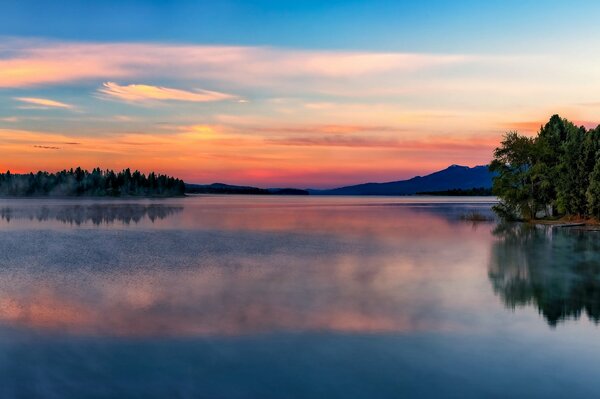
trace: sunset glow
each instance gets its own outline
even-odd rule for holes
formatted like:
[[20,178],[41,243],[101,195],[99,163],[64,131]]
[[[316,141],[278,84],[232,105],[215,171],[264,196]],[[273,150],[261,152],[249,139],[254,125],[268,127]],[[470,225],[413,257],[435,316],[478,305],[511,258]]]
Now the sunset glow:
[[[377,31],[364,33],[372,38],[372,47],[350,35],[345,42],[335,35],[327,44],[309,37],[303,43],[294,29],[273,42],[241,40],[244,32],[232,24],[244,17],[242,8],[231,7],[228,16],[233,32],[218,43],[196,31],[167,38],[148,29],[144,37],[133,40],[117,31],[109,37],[100,33],[41,35],[6,26],[0,44],[0,170],[24,172],[75,167],[155,170],[198,183],[222,182],[262,186],[329,187],[361,182],[398,180],[435,171],[451,164],[475,165],[486,164],[504,131],[516,129],[531,135],[550,114],[558,112],[589,126],[597,120],[596,54],[588,54],[584,60],[567,56],[573,49],[558,40],[552,50],[536,44],[538,37],[532,30],[522,37],[527,46],[493,48],[473,38],[441,50],[430,39],[444,37],[443,29],[429,31],[429,36],[410,36],[401,28],[381,46]],[[352,22],[353,17],[342,14],[331,20],[333,32]],[[490,26],[490,44],[501,32],[498,24]],[[92,9],[82,11],[83,20],[92,18]],[[399,11],[388,5],[389,11],[400,17]]]

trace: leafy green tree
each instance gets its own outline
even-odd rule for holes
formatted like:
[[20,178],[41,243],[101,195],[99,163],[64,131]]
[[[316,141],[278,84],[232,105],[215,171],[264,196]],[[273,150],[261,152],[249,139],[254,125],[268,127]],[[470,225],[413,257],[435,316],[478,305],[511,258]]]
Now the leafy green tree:
[[493,193],[501,199],[501,203],[495,208],[503,217],[513,218],[534,219],[539,216],[555,216],[600,217],[600,168],[598,159],[600,155],[600,127],[588,130],[584,127],[578,127],[568,120],[553,114],[548,123],[542,126],[535,137],[526,137],[514,132],[507,133],[500,145],[495,151],[490,169],[497,174],[493,183]]
[[585,160],[582,156],[586,132],[585,128],[577,128],[571,122],[565,123],[567,135],[564,140],[560,154],[556,172],[553,177],[556,179],[557,203],[557,208],[559,213],[564,214],[580,216],[586,214],[586,197],[585,193],[589,183],[589,171],[585,170],[586,164]]
[[590,215],[595,218],[600,219],[600,158],[597,158],[594,168],[590,177],[590,183],[588,188],[586,192],[587,205],[587,209]]
[[495,150],[494,157],[489,169],[496,174],[493,183],[493,193],[502,198],[502,202],[496,209],[503,216],[509,218],[516,218],[521,215],[526,218],[530,218],[534,216],[537,210],[536,195],[536,188],[532,176],[532,167],[534,163],[534,141],[530,138],[520,135],[516,132],[510,132],[505,135],[500,147]]

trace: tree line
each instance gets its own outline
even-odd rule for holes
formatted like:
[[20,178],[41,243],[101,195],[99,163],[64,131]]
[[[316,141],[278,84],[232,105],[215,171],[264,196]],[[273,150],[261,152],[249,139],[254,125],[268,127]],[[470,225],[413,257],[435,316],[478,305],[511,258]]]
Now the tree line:
[[40,171],[36,173],[22,174],[13,174],[9,171],[0,174],[0,195],[7,196],[91,196],[95,197],[108,196],[175,196],[184,195],[185,185],[182,180],[172,177],[152,172],[146,175],[137,170],[133,172],[129,169],[118,172],[96,168],[90,171],[79,168],[52,173]]
[[496,175],[493,180],[493,193],[502,201],[494,208],[500,215],[508,219],[516,218],[530,220],[538,218],[569,217],[600,219],[600,125],[592,129],[586,129],[554,114],[534,137],[525,136],[514,131],[506,133],[500,146],[495,149],[490,169]]
[[476,187],[469,189],[453,189],[437,191],[425,191],[415,193],[418,195],[445,196],[488,196],[492,195],[492,189],[484,187]]

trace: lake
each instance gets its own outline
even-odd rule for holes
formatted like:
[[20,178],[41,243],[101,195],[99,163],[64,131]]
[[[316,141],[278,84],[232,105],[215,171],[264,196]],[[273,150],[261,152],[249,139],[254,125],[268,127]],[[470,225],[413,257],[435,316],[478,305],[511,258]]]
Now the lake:
[[600,330],[600,231],[464,221],[462,216],[472,211],[492,216],[490,198],[198,196],[163,200],[0,200],[0,398],[366,398],[597,397],[600,393]]

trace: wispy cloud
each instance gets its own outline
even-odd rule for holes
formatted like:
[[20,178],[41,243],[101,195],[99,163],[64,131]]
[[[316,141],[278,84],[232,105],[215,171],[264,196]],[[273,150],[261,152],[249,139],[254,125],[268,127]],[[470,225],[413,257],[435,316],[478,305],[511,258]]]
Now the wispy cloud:
[[328,134],[344,134],[368,132],[397,132],[403,129],[396,127],[377,125],[364,125],[342,124],[335,124],[313,125],[300,124],[298,125],[276,126],[254,126],[246,127],[247,130],[264,133],[306,133],[327,135]]
[[197,90],[191,91],[165,87],[142,84],[119,85],[113,82],[107,82],[97,91],[106,96],[126,101],[133,102],[162,101],[168,100],[194,102],[207,102],[220,101],[230,99],[235,99],[238,97],[228,94],[214,91],[202,90]]
[[276,145],[295,146],[299,147],[308,146],[331,147],[347,147],[368,149],[369,148],[379,148],[387,150],[393,149],[408,152],[415,152],[428,151],[433,152],[444,151],[448,152],[457,151],[483,150],[489,153],[497,144],[499,140],[495,137],[484,138],[468,137],[454,139],[430,138],[419,140],[405,140],[383,137],[351,136],[335,134],[326,136],[300,136],[266,139],[265,142]]
[[39,108],[56,108],[71,109],[75,108],[72,105],[65,103],[53,100],[41,98],[25,97],[16,97],[15,100],[28,104],[32,105]]
[[393,139],[381,138],[355,137],[351,137],[340,135],[333,135],[331,136],[318,137],[310,136],[304,136],[285,138],[267,139],[266,142],[278,145],[301,146],[313,146],[336,147],[378,148],[383,148],[387,149],[398,146],[398,141]]
[[306,135],[295,135],[291,137],[264,137],[237,132],[229,133],[226,126],[197,124],[192,126],[181,126],[168,133],[124,133],[114,132],[106,136],[86,136],[0,128],[0,152],[4,155],[0,167],[21,173],[38,170],[58,170],[70,166],[81,166],[89,169],[99,166],[117,169],[128,167],[145,171],[153,170],[173,174],[192,182],[209,182],[221,180],[234,183],[252,184],[262,186],[292,185],[302,187],[350,184],[373,179],[383,181],[403,178],[427,171],[434,171],[456,162],[473,165],[488,163],[491,151],[499,139],[474,136],[460,138],[424,137],[415,140],[362,134],[330,134],[323,138]]
[[0,46],[0,51],[5,53],[0,60],[0,87],[23,87],[99,79],[106,80],[160,76],[172,76],[181,79],[209,79],[241,83],[250,85],[276,83],[288,78],[348,78],[394,72],[421,71],[430,67],[449,66],[476,61],[478,57],[461,55],[357,52],[316,51],[265,47],[217,46],[195,46],[125,43],[89,43],[22,41],[13,44],[8,40]]
[[[519,121],[505,122],[500,124],[501,127],[508,131],[517,131],[521,133],[530,134],[534,134],[538,132],[548,121],[541,119],[537,121]],[[583,120],[576,118],[570,119],[575,125],[580,126],[584,126],[589,129],[592,129],[598,126],[598,122],[591,120]]]
[[50,150],[59,150],[60,148],[61,147],[51,146],[35,145],[32,147],[36,148]]
[[[4,39],[0,41],[0,88],[17,97],[22,107],[83,110],[75,119],[72,112],[16,112],[20,124],[5,120],[0,131],[0,150],[7,155],[0,164],[21,170],[62,168],[67,160],[88,167],[128,167],[163,170],[197,182],[216,179],[247,184],[308,186],[316,182],[354,183],[364,179],[395,179],[440,168],[452,163],[486,163],[505,128],[501,122],[538,120],[542,109],[556,108],[555,102],[594,101],[594,67],[581,77],[571,72],[566,64],[535,60],[528,55],[518,57],[453,54],[417,54],[394,52],[313,50],[248,46],[214,46],[149,43],[90,43]],[[97,98],[143,105],[170,103],[154,110],[127,108]],[[42,97],[62,99],[60,85],[69,86],[72,105]],[[10,126],[20,129],[45,129],[49,132],[1,131]],[[585,120],[593,118],[593,108],[575,118]],[[34,146],[59,147],[60,151],[44,151]],[[81,145],[65,145],[73,140]]]

